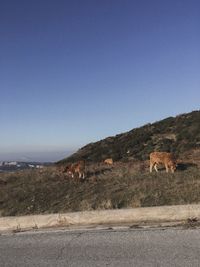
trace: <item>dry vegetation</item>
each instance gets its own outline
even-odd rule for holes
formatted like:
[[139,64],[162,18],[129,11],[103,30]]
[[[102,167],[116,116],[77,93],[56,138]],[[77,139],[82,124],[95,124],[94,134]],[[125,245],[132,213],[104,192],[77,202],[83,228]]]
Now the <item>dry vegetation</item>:
[[135,207],[196,203],[200,203],[200,176],[199,167],[193,164],[182,164],[175,174],[166,174],[163,168],[159,173],[149,173],[147,162],[131,161],[127,163],[118,162],[112,166],[107,166],[103,164],[90,164],[87,168],[87,180],[82,182],[71,179],[59,173],[55,167],[49,167],[42,171],[35,170],[29,171],[24,171],[17,173],[1,174],[0,183],[0,216],[6,216],[32,214],[51,213],[88,210],[105,209],[114,209]]

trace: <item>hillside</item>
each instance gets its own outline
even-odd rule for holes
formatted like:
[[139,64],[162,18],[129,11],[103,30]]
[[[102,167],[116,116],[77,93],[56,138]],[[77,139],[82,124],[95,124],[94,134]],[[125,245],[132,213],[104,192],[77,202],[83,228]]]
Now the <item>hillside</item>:
[[158,173],[149,173],[148,165],[141,165],[135,162],[123,163],[117,162],[113,167],[102,164],[91,164],[87,169],[87,178],[85,182],[81,182],[70,178],[57,172],[55,167],[47,167],[46,170],[26,170],[14,173],[5,173],[0,175],[0,216],[9,216],[35,214],[58,213],[89,210],[112,209],[170,205],[200,203],[200,172],[197,166],[187,165],[183,170],[179,169],[173,174],[167,173],[163,170]]
[[[167,205],[200,203],[200,111],[195,111],[190,113],[181,115],[174,118],[171,117],[161,121],[150,124],[144,126],[116,136],[107,138],[98,142],[87,145],[70,157],[59,162],[57,165],[45,167],[41,169],[34,169],[26,170],[10,173],[0,173],[0,216],[8,216],[75,211],[128,208]],[[158,150],[173,151],[181,161],[175,173],[166,173],[162,166],[159,172],[149,173],[149,164],[148,160],[149,153],[154,150]],[[83,181],[70,177],[61,171],[60,164],[76,161],[80,159],[86,159],[86,179]],[[112,157],[115,161],[113,165],[108,166],[101,161],[108,157]]]
[[169,117],[163,120],[151,124],[147,124],[139,128],[136,128],[128,132],[116,135],[117,136],[109,137],[97,142],[88,144],[69,157],[58,162],[58,164],[64,164],[62,163],[73,162],[82,159],[86,160],[88,162],[100,162],[105,159],[111,157],[115,161],[143,160],[148,159],[149,153],[153,151],[164,151],[173,152],[179,158],[187,152],[190,152],[196,149],[200,148],[200,111],[193,111],[193,112],[173,117]]

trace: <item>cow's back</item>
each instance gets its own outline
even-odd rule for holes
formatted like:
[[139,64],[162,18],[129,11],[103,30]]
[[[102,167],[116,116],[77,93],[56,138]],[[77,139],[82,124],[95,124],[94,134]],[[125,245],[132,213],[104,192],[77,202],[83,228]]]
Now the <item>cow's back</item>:
[[166,163],[171,162],[175,160],[173,155],[172,153],[164,152],[152,152],[150,155],[150,160],[151,162],[160,163]]
[[113,163],[113,159],[112,158],[108,158],[104,160],[104,163],[110,165],[114,164]]

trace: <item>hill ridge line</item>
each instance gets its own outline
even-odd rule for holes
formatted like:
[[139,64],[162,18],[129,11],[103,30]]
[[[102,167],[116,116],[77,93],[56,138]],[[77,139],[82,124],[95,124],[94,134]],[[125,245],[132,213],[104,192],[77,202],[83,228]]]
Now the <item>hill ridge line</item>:
[[193,149],[200,148],[200,109],[189,113],[180,114],[175,117],[169,117],[153,123],[149,123],[142,126],[123,133],[108,137],[99,141],[90,143],[84,146],[70,156],[56,163],[59,164],[63,164],[80,160],[85,160],[89,162],[101,162],[107,158],[111,158],[115,161],[143,160],[147,160],[151,151],[162,151],[173,152],[178,157],[184,153]]

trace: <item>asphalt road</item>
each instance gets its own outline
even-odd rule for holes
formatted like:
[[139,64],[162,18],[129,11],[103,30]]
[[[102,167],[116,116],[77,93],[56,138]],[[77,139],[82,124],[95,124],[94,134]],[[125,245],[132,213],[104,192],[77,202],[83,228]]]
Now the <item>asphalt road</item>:
[[120,267],[132,266],[150,267],[165,266],[174,267],[172,266],[191,267],[200,266],[200,229],[189,229],[185,230],[177,229],[151,229],[147,230],[103,230],[81,231],[75,231],[71,232],[67,231],[31,232],[0,236],[0,266],[22,266],[51,266],[55,267],[60,266],[73,266],[82,267],[109,266]]

